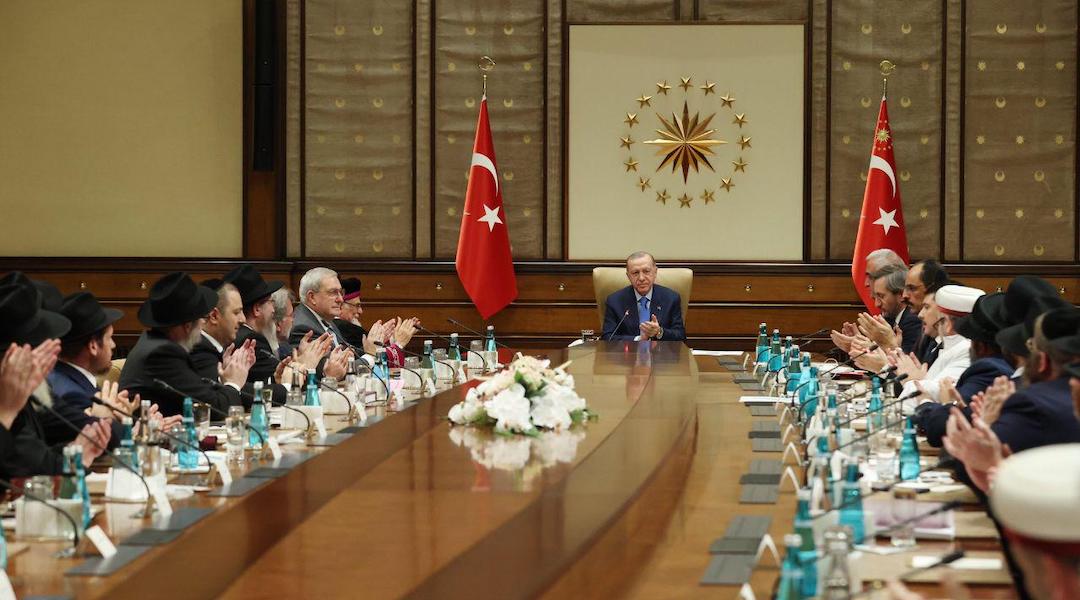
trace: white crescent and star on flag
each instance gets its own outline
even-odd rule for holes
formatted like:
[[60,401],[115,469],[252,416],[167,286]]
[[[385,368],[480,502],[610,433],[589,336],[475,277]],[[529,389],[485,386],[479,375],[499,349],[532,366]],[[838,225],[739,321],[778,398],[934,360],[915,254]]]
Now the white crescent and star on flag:
[[[496,168],[492,160],[484,154],[478,153],[473,153],[471,163],[471,167],[479,167],[490,173],[495,187],[495,196],[498,197],[498,180]],[[491,208],[485,202],[483,206],[485,214],[476,221],[486,223],[489,228],[489,232],[493,231],[496,224],[504,224],[499,216],[499,207]]]
[[[885,174],[889,179],[891,187],[890,199],[896,198],[897,189],[895,173],[891,164],[884,158],[876,154],[871,154],[869,169],[871,173],[876,169]],[[883,226],[884,234],[888,235],[890,229],[900,227],[895,218],[897,210],[887,211],[878,206],[879,218],[872,224]],[[891,146],[891,137],[887,127],[887,123],[881,123],[878,130],[875,134],[875,139],[885,145]]]

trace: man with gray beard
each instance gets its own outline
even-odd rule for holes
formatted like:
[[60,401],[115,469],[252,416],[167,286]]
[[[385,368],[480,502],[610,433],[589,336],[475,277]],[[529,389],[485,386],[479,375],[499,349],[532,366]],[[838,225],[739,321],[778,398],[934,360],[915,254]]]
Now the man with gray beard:
[[[214,290],[196,284],[187,273],[173,272],[164,276],[151,287],[149,297],[138,311],[138,319],[148,328],[139,339],[127,358],[119,380],[119,388],[157,403],[162,414],[168,416],[182,413],[184,396],[205,403],[225,413],[232,405],[250,405],[250,400],[241,395],[240,389],[247,381],[248,372],[256,357],[252,348],[241,348],[224,357],[219,370],[220,385],[207,381],[199,374],[191,360],[190,351],[202,338],[202,330],[206,317],[217,304],[218,298]],[[158,384],[158,379],[167,385]]]

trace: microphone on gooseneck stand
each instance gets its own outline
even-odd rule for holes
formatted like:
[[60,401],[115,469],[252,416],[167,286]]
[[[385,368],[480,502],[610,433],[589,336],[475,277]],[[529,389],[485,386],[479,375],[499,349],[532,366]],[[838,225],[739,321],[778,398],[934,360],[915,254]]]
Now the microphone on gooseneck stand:
[[[77,437],[81,436],[96,448],[103,452],[107,452],[107,447],[103,446],[83,433],[81,429],[46,403],[42,402],[34,396],[30,396],[30,401],[38,407],[47,411],[67,428],[75,433]],[[145,487],[148,498],[152,497],[149,485],[146,480],[132,465],[125,461],[113,455],[112,460],[137,476]],[[94,398],[98,403],[102,402]]]
[[626,309],[622,317],[617,324],[610,334],[607,336],[610,341],[614,336],[622,324],[626,319],[630,313],[630,309]]
[[[824,371],[819,373],[818,377],[826,375],[834,371],[842,366],[849,366],[853,363],[855,359],[859,358],[878,349],[878,344],[873,344],[861,353],[856,355],[851,356],[846,360],[835,365]],[[802,383],[792,390],[790,398],[792,407],[794,407],[795,399],[797,392],[803,387],[809,384],[812,380],[809,379]],[[799,411],[801,416],[802,410]]]
[[882,412],[887,408],[891,407],[918,396],[922,392],[912,392],[912,393],[902,396],[875,409],[869,410],[863,415],[856,416],[840,422],[838,426],[843,426],[848,425],[860,418],[864,418],[868,416],[872,413]]
[[[272,395],[271,397],[271,406],[283,407],[298,413],[304,417],[306,425],[306,429],[310,431],[313,424],[307,414],[300,410],[286,404],[274,404]],[[201,380],[215,388],[226,387],[222,384],[205,377]],[[240,390],[240,396],[246,396],[254,400],[254,395]],[[260,439],[262,434],[256,429],[252,429],[260,434]],[[265,439],[262,440],[265,446]],[[215,410],[212,406],[210,410]]]
[[[452,318],[447,318],[447,321],[461,328],[477,337],[481,339],[485,339],[485,336],[479,332],[475,330],[470,328],[456,320]],[[500,346],[507,349],[511,349],[510,347],[496,340],[496,345]]]
[[823,333],[829,332],[831,328],[823,328],[814,332],[798,338],[792,340],[792,345],[797,344],[802,342],[810,340],[816,336]]
[[[436,359],[433,357],[429,357],[435,362],[447,367],[452,371],[454,371],[453,367],[450,363]],[[401,348],[402,352],[408,355],[416,357],[424,358],[423,354],[416,353],[403,348]],[[379,342],[375,342],[376,346],[385,347],[385,345]],[[419,375],[416,371],[402,367],[415,374]],[[421,376],[421,383],[423,379]]]
[[[487,363],[486,359],[481,352],[477,352],[464,346],[459,346],[459,349],[477,356],[480,358],[483,364],[483,370],[487,372]],[[450,342],[449,338],[446,337],[427,329],[417,324],[417,329],[427,335],[433,336],[445,341]]]
[[[898,479],[897,480],[883,487],[875,488],[864,494],[860,494],[857,498],[853,498],[849,500],[811,517],[811,520],[816,520],[836,511],[844,509],[856,504],[876,494],[888,492],[898,485],[906,481]],[[935,470],[947,465],[949,460],[939,460],[936,464],[927,467],[927,471]],[[927,513],[914,518],[917,520],[935,513]]]
[[55,511],[64,517],[72,527],[73,540],[71,548],[56,556],[61,556],[74,555],[78,547],[80,538],[79,539],[78,527],[73,517],[66,511],[50,503],[45,499],[37,495],[26,492],[25,489],[17,488],[9,480],[0,479],[0,486],[14,493],[21,493],[29,499],[40,503]]
[[[154,378],[152,381],[157,385],[165,390],[170,392],[182,398],[190,397],[161,379]],[[261,431],[257,428],[252,426],[245,420],[245,427],[249,430],[255,432],[264,448],[267,447],[267,440]],[[211,412],[223,418],[228,418],[228,414],[209,403],[202,403],[206,405]]]

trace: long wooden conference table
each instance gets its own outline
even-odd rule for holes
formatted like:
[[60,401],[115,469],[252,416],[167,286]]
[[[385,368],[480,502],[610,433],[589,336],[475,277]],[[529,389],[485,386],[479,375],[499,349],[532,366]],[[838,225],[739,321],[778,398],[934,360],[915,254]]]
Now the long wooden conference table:
[[[145,529],[156,526],[149,520],[132,518],[142,505],[108,503],[96,520],[130,561],[108,576],[65,574],[94,558],[57,559],[52,554],[65,544],[33,542],[10,557],[8,572],[19,598],[38,595],[125,598],[169,597],[198,598],[529,598],[640,598],[735,597],[738,587],[699,584],[710,562],[709,543],[722,535],[733,515],[770,515],[770,533],[778,540],[791,529],[795,494],[783,492],[774,505],[740,505],[740,477],[755,457],[747,434],[754,419],[738,399],[742,392],[713,357],[696,356],[682,343],[603,342],[538,353],[558,364],[570,360],[578,391],[600,418],[557,435],[505,437],[472,428],[452,427],[444,418],[472,382],[411,403],[398,412],[369,407],[365,426],[352,426],[318,446],[284,445],[284,463],[249,461],[233,471],[235,483],[256,486],[244,495],[227,497],[198,493],[173,508],[199,518],[192,524],[166,531],[170,541],[147,545]],[[767,597],[779,573],[774,564],[755,568],[748,581],[758,597]],[[976,587],[976,597],[1013,597],[1006,585]],[[348,425],[329,417],[330,431]],[[938,586],[924,583],[920,588],[934,593]]]

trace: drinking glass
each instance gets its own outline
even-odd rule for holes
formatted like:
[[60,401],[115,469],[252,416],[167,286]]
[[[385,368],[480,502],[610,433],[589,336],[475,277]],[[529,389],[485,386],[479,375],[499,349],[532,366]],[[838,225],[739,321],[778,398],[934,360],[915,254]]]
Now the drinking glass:
[[405,366],[403,377],[404,385],[405,389],[412,391],[418,390],[422,387],[422,383],[420,379],[420,357],[410,356],[405,358],[404,366]]
[[230,406],[226,422],[226,431],[227,439],[226,443],[227,457],[230,462],[241,462],[244,460],[245,430],[245,416],[243,406]]
[[[892,502],[892,518],[894,525],[918,516],[918,504],[913,490],[895,490]],[[915,521],[894,529],[891,533],[891,543],[894,547],[909,548],[916,546],[915,527]]]

